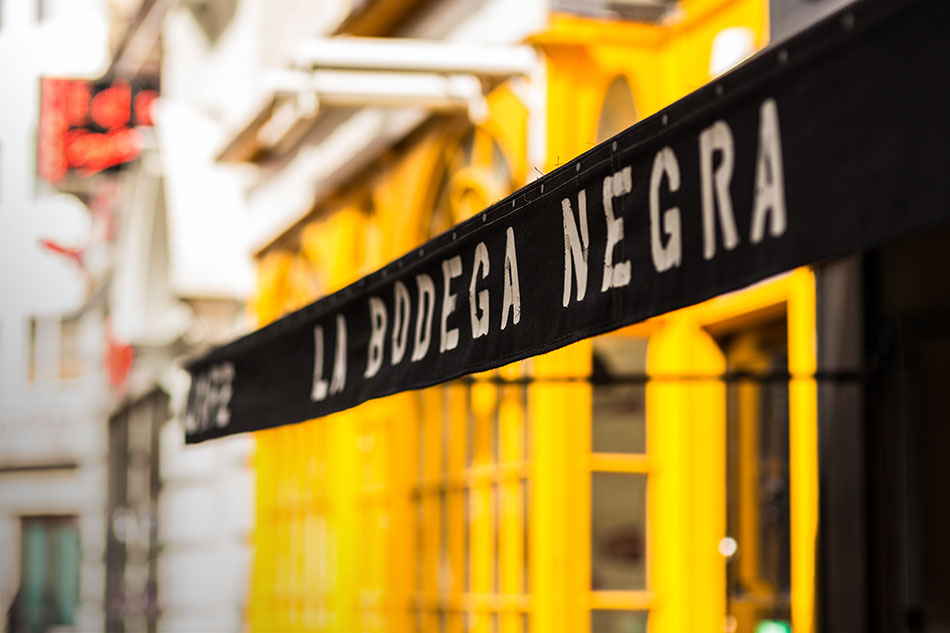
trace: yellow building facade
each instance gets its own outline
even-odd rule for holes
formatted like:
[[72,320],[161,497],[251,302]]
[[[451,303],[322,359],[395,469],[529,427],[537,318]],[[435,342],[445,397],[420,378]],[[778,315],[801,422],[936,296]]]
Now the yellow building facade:
[[[596,339],[442,386],[387,397],[317,420],[257,433],[255,551],[247,619],[253,631],[362,631],[610,633],[704,631],[752,633],[769,624],[813,631],[815,533],[817,524],[816,416],[813,276],[803,270]],[[254,315],[261,326],[380,267],[533,179],[529,156],[532,135],[543,129],[546,172],[709,81],[718,37],[726,30],[762,48],[768,31],[765,0],[683,0],[674,15],[662,24],[608,22],[557,13],[530,41],[544,59],[544,108],[529,105],[519,78],[492,89],[484,122],[435,116],[323,203],[304,226],[272,244],[259,257]]]

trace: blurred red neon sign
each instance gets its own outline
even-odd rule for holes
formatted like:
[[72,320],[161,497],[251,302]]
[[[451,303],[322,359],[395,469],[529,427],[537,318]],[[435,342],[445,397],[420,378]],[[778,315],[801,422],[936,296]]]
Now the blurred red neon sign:
[[151,110],[158,93],[152,89],[133,87],[127,80],[117,79],[105,84],[93,84],[87,81],[55,78],[43,78],[41,86],[40,114],[37,155],[39,174],[50,182],[59,182],[71,169],[84,176],[136,159],[141,150],[141,135],[135,126],[152,126]]

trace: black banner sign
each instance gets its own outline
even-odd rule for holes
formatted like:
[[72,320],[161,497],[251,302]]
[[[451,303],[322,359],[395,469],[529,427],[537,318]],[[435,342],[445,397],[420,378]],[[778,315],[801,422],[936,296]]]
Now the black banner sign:
[[743,66],[586,153],[355,284],[190,363],[193,378],[186,416],[188,442],[311,419],[402,390],[421,388],[537,354],[729,291],[797,266],[860,251],[950,221],[950,101],[945,71],[950,65],[950,5],[940,0],[909,2],[866,0],[757,56]]

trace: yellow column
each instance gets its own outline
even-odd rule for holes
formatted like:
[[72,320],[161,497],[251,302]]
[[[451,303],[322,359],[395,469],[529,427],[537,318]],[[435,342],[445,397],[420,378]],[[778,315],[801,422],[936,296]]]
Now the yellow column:
[[815,285],[814,273],[807,269],[798,269],[791,275],[788,315],[789,368],[792,378],[789,388],[789,411],[790,433],[789,439],[791,575],[792,621],[794,633],[810,633],[814,630],[815,564],[815,542],[818,524],[818,496],[817,383],[812,377],[817,367]]
[[386,600],[389,629],[395,633],[408,633],[413,630],[413,623],[410,617],[410,606],[415,587],[416,541],[412,487],[417,478],[418,456],[417,420],[420,414],[416,394],[410,393],[393,396],[389,399],[389,406],[403,415],[392,415],[390,422],[389,460],[388,465],[389,478],[388,491],[390,502],[390,528],[388,532],[388,554],[390,565],[387,570],[388,578],[388,595]]
[[[472,470],[470,477],[470,571],[471,594],[479,601],[494,592],[495,534],[496,516],[492,482],[488,474],[493,466],[492,445],[492,426],[497,390],[492,383],[478,382],[471,387],[471,421],[473,425]],[[470,629],[474,633],[489,633],[493,631],[490,616],[482,609],[478,609]]]
[[[531,483],[523,483],[518,479],[506,476],[499,488],[501,496],[499,524],[499,591],[505,600],[512,596],[522,596],[525,590],[524,581],[524,537],[525,519],[524,512],[525,488]],[[523,465],[525,460],[525,413],[522,401],[522,386],[505,386],[500,389],[499,420],[499,460],[505,472],[515,464]],[[523,633],[521,624],[522,616],[521,612],[507,611],[500,616],[499,633]],[[520,377],[523,365],[518,363],[501,368],[498,374],[510,380]]]
[[357,422],[349,411],[324,418],[320,422],[330,424],[330,441],[335,450],[327,456],[330,463],[330,489],[331,493],[330,524],[331,537],[328,549],[333,556],[335,565],[330,568],[335,577],[335,582],[330,585],[331,615],[331,630],[348,633],[359,629],[357,622],[358,579],[356,551],[360,547],[357,510],[358,481],[357,442]]
[[440,497],[433,487],[438,485],[442,476],[443,440],[442,418],[444,413],[444,387],[434,387],[421,392],[422,414],[419,424],[421,439],[419,443],[422,453],[420,457],[421,477],[420,512],[417,518],[420,522],[418,534],[420,539],[417,564],[421,572],[421,593],[423,598],[422,633],[437,633],[439,629],[439,619],[437,614],[429,608],[439,593],[439,562],[441,547],[441,536]]
[[589,548],[590,544],[579,539],[582,522],[589,521],[589,506],[580,502],[588,485],[583,469],[586,452],[578,449],[590,447],[583,438],[589,431],[591,404],[591,386],[586,381],[568,382],[559,379],[589,375],[591,363],[591,345],[589,339],[531,360],[537,382],[529,387],[529,411],[533,459],[530,498],[530,542],[531,628],[532,633],[574,633],[586,631],[589,625],[585,600],[589,590],[584,581],[588,576],[579,565],[581,557],[576,554],[577,548]]
[[647,386],[647,432],[650,463],[647,512],[649,547],[648,571],[649,587],[655,597],[650,624],[650,633],[676,633],[682,631],[721,631],[725,612],[725,561],[718,551],[718,543],[725,533],[725,385],[718,379],[698,380],[696,376],[718,376],[726,369],[723,355],[709,335],[686,317],[674,317],[650,338],[646,367],[651,379]]
[[445,386],[446,409],[448,418],[444,425],[447,435],[444,444],[446,467],[443,479],[447,488],[444,500],[446,525],[444,531],[446,542],[443,547],[448,560],[442,562],[448,566],[447,584],[442,590],[442,597],[455,607],[446,613],[444,633],[461,633],[465,630],[463,614],[460,609],[467,589],[466,568],[466,552],[468,524],[466,508],[468,485],[465,479],[467,466],[469,401],[469,387],[461,383],[451,383]]

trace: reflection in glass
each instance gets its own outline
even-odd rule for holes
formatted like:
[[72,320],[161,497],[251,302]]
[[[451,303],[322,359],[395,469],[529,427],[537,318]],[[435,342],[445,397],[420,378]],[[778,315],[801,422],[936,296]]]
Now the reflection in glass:
[[613,136],[636,122],[638,117],[631,88],[627,80],[622,76],[617,76],[611,82],[606,91],[598,122],[597,133],[597,142],[599,143]]
[[592,451],[599,453],[644,453],[646,449],[645,424],[645,386],[641,384],[597,385],[593,391],[592,442]]
[[592,452],[621,453],[644,453],[646,449],[645,399],[645,385],[641,380],[645,376],[646,354],[646,339],[640,338],[614,336],[594,339],[593,377],[592,446]]
[[646,633],[647,627],[647,613],[642,611],[604,610],[591,610],[591,633]]
[[641,590],[646,588],[645,542],[646,528],[645,522],[646,502],[646,475],[625,473],[593,472],[591,482],[591,586],[592,590]]
[[[736,633],[754,633],[764,621],[789,621],[791,616],[790,563],[789,456],[788,382],[752,377],[729,383],[727,394],[727,533],[736,543],[735,553],[729,557],[727,567],[727,608]],[[786,323],[782,319],[733,336],[724,342],[730,369],[758,374],[782,373],[788,370]]]

